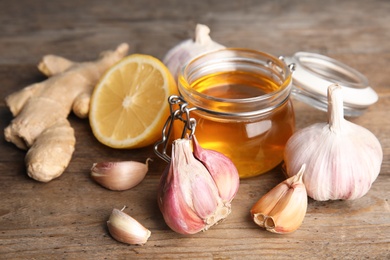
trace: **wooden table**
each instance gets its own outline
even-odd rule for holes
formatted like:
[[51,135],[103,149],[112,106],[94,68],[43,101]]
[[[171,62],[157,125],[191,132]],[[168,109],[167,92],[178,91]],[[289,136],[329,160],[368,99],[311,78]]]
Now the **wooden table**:
[[[349,120],[372,131],[382,143],[384,155],[381,173],[366,196],[354,201],[338,201],[318,202],[310,199],[306,217],[300,229],[290,235],[275,235],[259,228],[250,220],[249,209],[264,193],[283,180],[283,175],[279,167],[264,175],[242,181],[238,194],[232,205],[233,211],[226,221],[206,232],[190,236],[184,236],[173,232],[165,224],[156,203],[156,188],[165,164],[154,153],[152,147],[133,150],[117,150],[102,146],[92,135],[88,122],[71,115],[69,119],[76,132],[77,144],[71,163],[62,176],[49,183],[39,183],[26,176],[24,161],[25,152],[8,143],[1,136],[0,157],[0,259],[189,259],[197,258],[214,259],[390,259],[390,253],[390,118],[389,114],[390,100],[390,2],[378,0],[338,1],[225,1],[147,1],[143,0],[121,1],[87,1],[1,0],[0,5],[0,97],[3,101],[5,96],[32,83],[45,80],[35,66],[43,55],[50,53],[81,61],[94,59],[100,51],[112,48],[123,41],[130,44],[131,53],[149,54],[161,59],[168,50],[180,41],[192,37],[196,23],[207,24],[211,29],[213,39],[227,46],[252,48],[276,55],[291,55],[299,50],[324,54],[347,64],[366,75],[381,99],[361,116]],[[90,168],[95,161],[144,160],[148,157],[154,158],[148,175],[140,185],[128,191],[115,192],[104,189],[89,178]],[[127,204],[126,212],[150,229],[152,234],[145,246],[131,246],[117,242],[109,236],[105,223],[113,208],[121,208]],[[326,114],[294,100],[298,129],[326,119]],[[2,100],[0,104],[1,128],[5,128],[13,118]]]

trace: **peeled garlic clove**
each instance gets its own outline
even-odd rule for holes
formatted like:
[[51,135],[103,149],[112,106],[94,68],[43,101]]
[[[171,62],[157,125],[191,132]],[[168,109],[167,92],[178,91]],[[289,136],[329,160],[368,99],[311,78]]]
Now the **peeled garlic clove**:
[[224,203],[232,201],[236,194],[238,190],[239,186],[239,177],[238,170],[230,159],[221,153],[216,151],[207,149],[203,149],[199,144],[195,136],[192,137],[193,143],[194,155],[207,169],[212,177],[218,188],[219,194],[222,199]]
[[146,243],[151,234],[151,232],[143,226],[137,221],[122,211],[114,208],[107,223],[108,229],[112,237],[117,241],[129,244],[136,245],[142,245]]
[[146,163],[142,163],[134,161],[108,162],[94,163],[91,169],[91,177],[98,183],[107,189],[120,191],[129,189],[137,185],[144,179],[146,174],[148,170],[148,163],[150,159],[148,157]]
[[[158,203],[165,221],[170,228],[176,232],[183,234],[194,234],[208,229],[227,217],[231,211],[230,201],[226,202],[222,201],[216,184],[206,167],[198,160],[194,157],[191,147],[191,140],[187,139],[178,139],[173,142],[171,162],[167,169],[163,174],[160,181],[158,196]],[[236,189],[236,185],[232,185],[233,189]]]
[[359,198],[365,195],[369,190],[380,172],[383,155],[381,146],[377,138],[368,130],[344,119],[343,114],[343,104],[342,89],[339,85],[335,84],[328,87],[328,123],[318,123],[302,129],[296,132],[287,142],[284,155],[286,170],[287,175],[292,176],[304,162],[307,166],[307,172],[303,179],[308,195],[312,198],[319,201],[343,199],[344,200],[350,200]]
[[195,40],[191,39],[186,40],[180,43],[168,51],[163,60],[163,62],[168,68],[177,81],[178,72],[181,67],[188,61],[192,58],[202,53],[213,50],[224,48],[224,46],[220,44],[213,41],[209,36],[210,30],[206,25],[198,24],[197,23],[195,31]]
[[270,232],[283,234],[292,232],[298,229],[301,225],[306,214],[307,208],[307,193],[304,185],[302,181],[302,177],[305,170],[305,165],[303,165],[299,172],[294,176],[287,179],[276,186],[256,202],[250,211],[253,219],[256,224]]

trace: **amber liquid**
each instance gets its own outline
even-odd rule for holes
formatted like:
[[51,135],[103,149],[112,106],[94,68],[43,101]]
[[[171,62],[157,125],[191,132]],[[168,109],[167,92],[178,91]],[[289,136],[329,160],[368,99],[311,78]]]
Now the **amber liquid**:
[[[197,111],[191,112],[191,116],[197,120],[196,130],[195,134],[199,142],[203,148],[216,150],[224,154],[230,158],[238,169],[241,178],[245,178],[255,176],[268,171],[275,167],[282,161],[284,148],[287,141],[294,131],[294,117],[293,110],[290,100],[278,108],[267,114],[253,119],[232,120],[222,119],[212,115],[204,115]],[[278,89],[279,87],[275,82],[268,78],[254,74],[239,72],[229,72],[209,75],[194,82],[191,87],[199,92],[215,97],[227,99],[248,98],[260,96]]]

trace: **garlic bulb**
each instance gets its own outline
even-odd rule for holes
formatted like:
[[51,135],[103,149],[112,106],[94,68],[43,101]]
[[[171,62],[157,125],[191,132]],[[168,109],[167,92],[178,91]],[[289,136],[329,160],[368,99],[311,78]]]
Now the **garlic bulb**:
[[[170,163],[163,174],[160,181],[158,196],[158,203],[166,223],[173,231],[183,234],[194,234],[208,229],[227,217],[231,211],[231,202],[237,191],[239,186],[238,172],[233,163],[229,162],[227,157],[214,151],[204,150],[200,151],[199,145],[196,141],[192,142],[196,150],[201,154],[200,158],[207,153],[207,162],[205,166],[201,160],[195,158],[191,148],[191,140],[187,139],[178,139],[173,142],[172,149],[172,158]],[[214,165],[219,167],[208,170],[207,166]]]
[[91,177],[98,183],[107,189],[120,191],[129,189],[134,187],[140,183],[145,177],[148,170],[148,162],[152,159],[148,158],[145,163],[133,161],[110,162],[106,162],[94,163],[91,169]]
[[253,219],[256,224],[264,228],[268,231],[275,233],[283,234],[292,232],[298,229],[301,225],[306,214],[308,201],[305,186],[302,181],[302,177],[305,170],[305,165],[302,165],[302,167],[297,174],[280,183],[262,197],[255,203],[250,212]]
[[377,177],[380,171],[383,155],[381,146],[377,138],[368,130],[344,119],[343,114],[343,106],[342,89],[338,84],[334,84],[328,87],[328,123],[318,123],[298,131],[288,140],[285,150],[284,158],[287,175],[291,176],[297,172],[303,163],[307,165],[303,181],[306,187],[308,195],[312,198],[319,201],[343,199],[344,200],[350,200],[360,198],[366,194]]
[[168,51],[163,60],[163,62],[168,68],[177,81],[178,72],[183,65],[192,58],[205,52],[220,49],[225,47],[220,44],[213,41],[209,36],[210,30],[206,25],[198,24],[197,23],[195,31],[195,39],[189,39],[182,42],[177,45]]
[[147,229],[143,226],[136,220],[125,213],[123,211],[125,207],[122,210],[114,209],[113,210],[108,221],[107,222],[107,226],[110,233],[113,238],[118,241],[124,243],[135,245],[142,245],[146,243],[151,234],[150,230]]

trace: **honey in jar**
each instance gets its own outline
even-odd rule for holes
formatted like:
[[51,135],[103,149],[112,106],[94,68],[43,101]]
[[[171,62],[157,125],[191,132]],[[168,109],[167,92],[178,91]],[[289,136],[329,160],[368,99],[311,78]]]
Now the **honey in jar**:
[[[295,124],[292,104],[289,98],[291,90],[291,68],[282,60],[265,53],[244,49],[224,49],[207,53],[192,60],[184,67],[179,75],[178,86],[181,97],[188,103],[188,107],[196,108],[190,112],[190,117],[196,119],[196,126],[195,135],[203,148],[219,151],[229,157],[237,167],[241,178],[251,177],[267,172],[276,166],[282,161],[284,148],[287,141],[293,133]],[[183,126],[177,123],[174,127],[174,138],[180,138]]]

